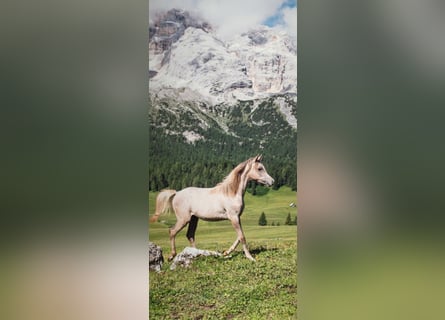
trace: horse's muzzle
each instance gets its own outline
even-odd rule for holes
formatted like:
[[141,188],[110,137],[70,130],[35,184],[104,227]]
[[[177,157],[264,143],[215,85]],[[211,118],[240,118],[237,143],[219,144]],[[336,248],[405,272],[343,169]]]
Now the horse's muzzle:
[[269,187],[271,187],[274,183],[274,179],[272,178],[265,180],[258,180],[258,182]]

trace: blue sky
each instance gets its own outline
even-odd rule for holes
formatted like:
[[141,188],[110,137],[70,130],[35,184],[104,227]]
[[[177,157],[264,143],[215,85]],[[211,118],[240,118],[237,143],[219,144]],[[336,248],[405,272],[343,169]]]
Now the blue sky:
[[287,8],[296,8],[297,6],[297,0],[286,0],[275,13],[266,19],[263,23],[263,24],[268,26],[271,27],[278,25],[282,25],[285,23],[283,17],[283,10]]

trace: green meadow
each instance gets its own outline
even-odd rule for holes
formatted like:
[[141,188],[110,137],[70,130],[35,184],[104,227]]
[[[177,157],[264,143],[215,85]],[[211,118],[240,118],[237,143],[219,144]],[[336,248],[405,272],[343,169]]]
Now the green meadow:
[[[257,262],[252,262],[244,257],[241,244],[229,257],[201,257],[195,260],[190,268],[179,267],[173,271],[169,269],[170,264],[167,260],[170,250],[168,228],[176,222],[174,213],[161,216],[158,222],[149,224],[149,240],[162,247],[165,260],[161,273],[150,272],[150,318],[155,319],[291,319],[295,317],[297,298],[297,262],[297,227],[293,225],[284,225],[289,212],[293,221],[297,213],[297,209],[289,204],[297,202],[296,192],[287,187],[282,187],[278,190],[269,189],[266,194],[253,196],[247,192],[245,196],[245,207],[241,220],[249,248]],[[196,233],[196,244],[199,249],[222,251],[226,250],[236,238],[236,234],[229,221],[209,222],[200,220]],[[177,253],[181,252],[188,244],[185,227],[176,237]],[[154,212],[156,193],[149,193],[149,208],[150,217]],[[258,221],[262,211],[266,216],[268,226],[259,226]]]

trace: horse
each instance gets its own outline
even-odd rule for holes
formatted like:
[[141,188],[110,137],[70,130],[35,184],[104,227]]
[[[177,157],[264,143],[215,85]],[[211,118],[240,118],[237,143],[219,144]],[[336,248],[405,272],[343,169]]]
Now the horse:
[[238,245],[241,241],[245,256],[250,260],[255,261],[248,249],[245,236],[241,224],[240,217],[244,208],[244,196],[248,181],[252,180],[270,187],[274,184],[274,179],[267,173],[266,169],[262,163],[262,155],[258,155],[239,164],[224,178],[222,182],[211,188],[188,187],[179,191],[168,189],[161,191],[156,198],[156,210],[154,215],[150,220],[156,222],[160,215],[170,210],[174,210],[177,220],[176,224],[169,230],[171,249],[171,256],[167,259],[171,260],[176,256],[175,237],[188,223],[187,237],[192,247],[195,247],[195,233],[199,219],[210,221],[230,220],[237,234],[237,238],[230,248],[222,254],[226,255],[230,254]]

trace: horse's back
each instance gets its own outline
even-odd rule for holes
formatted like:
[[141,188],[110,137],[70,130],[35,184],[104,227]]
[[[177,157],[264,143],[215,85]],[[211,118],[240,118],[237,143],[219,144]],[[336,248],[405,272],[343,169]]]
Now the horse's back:
[[187,187],[177,192],[173,200],[173,204],[175,208],[180,208],[186,210],[191,210],[195,207],[197,203],[204,201],[208,198],[210,188]]
[[196,201],[201,199],[204,197],[208,197],[211,193],[211,188],[188,187],[187,187],[177,192],[176,193],[174,200],[177,204],[178,201],[186,201],[184,200]]

